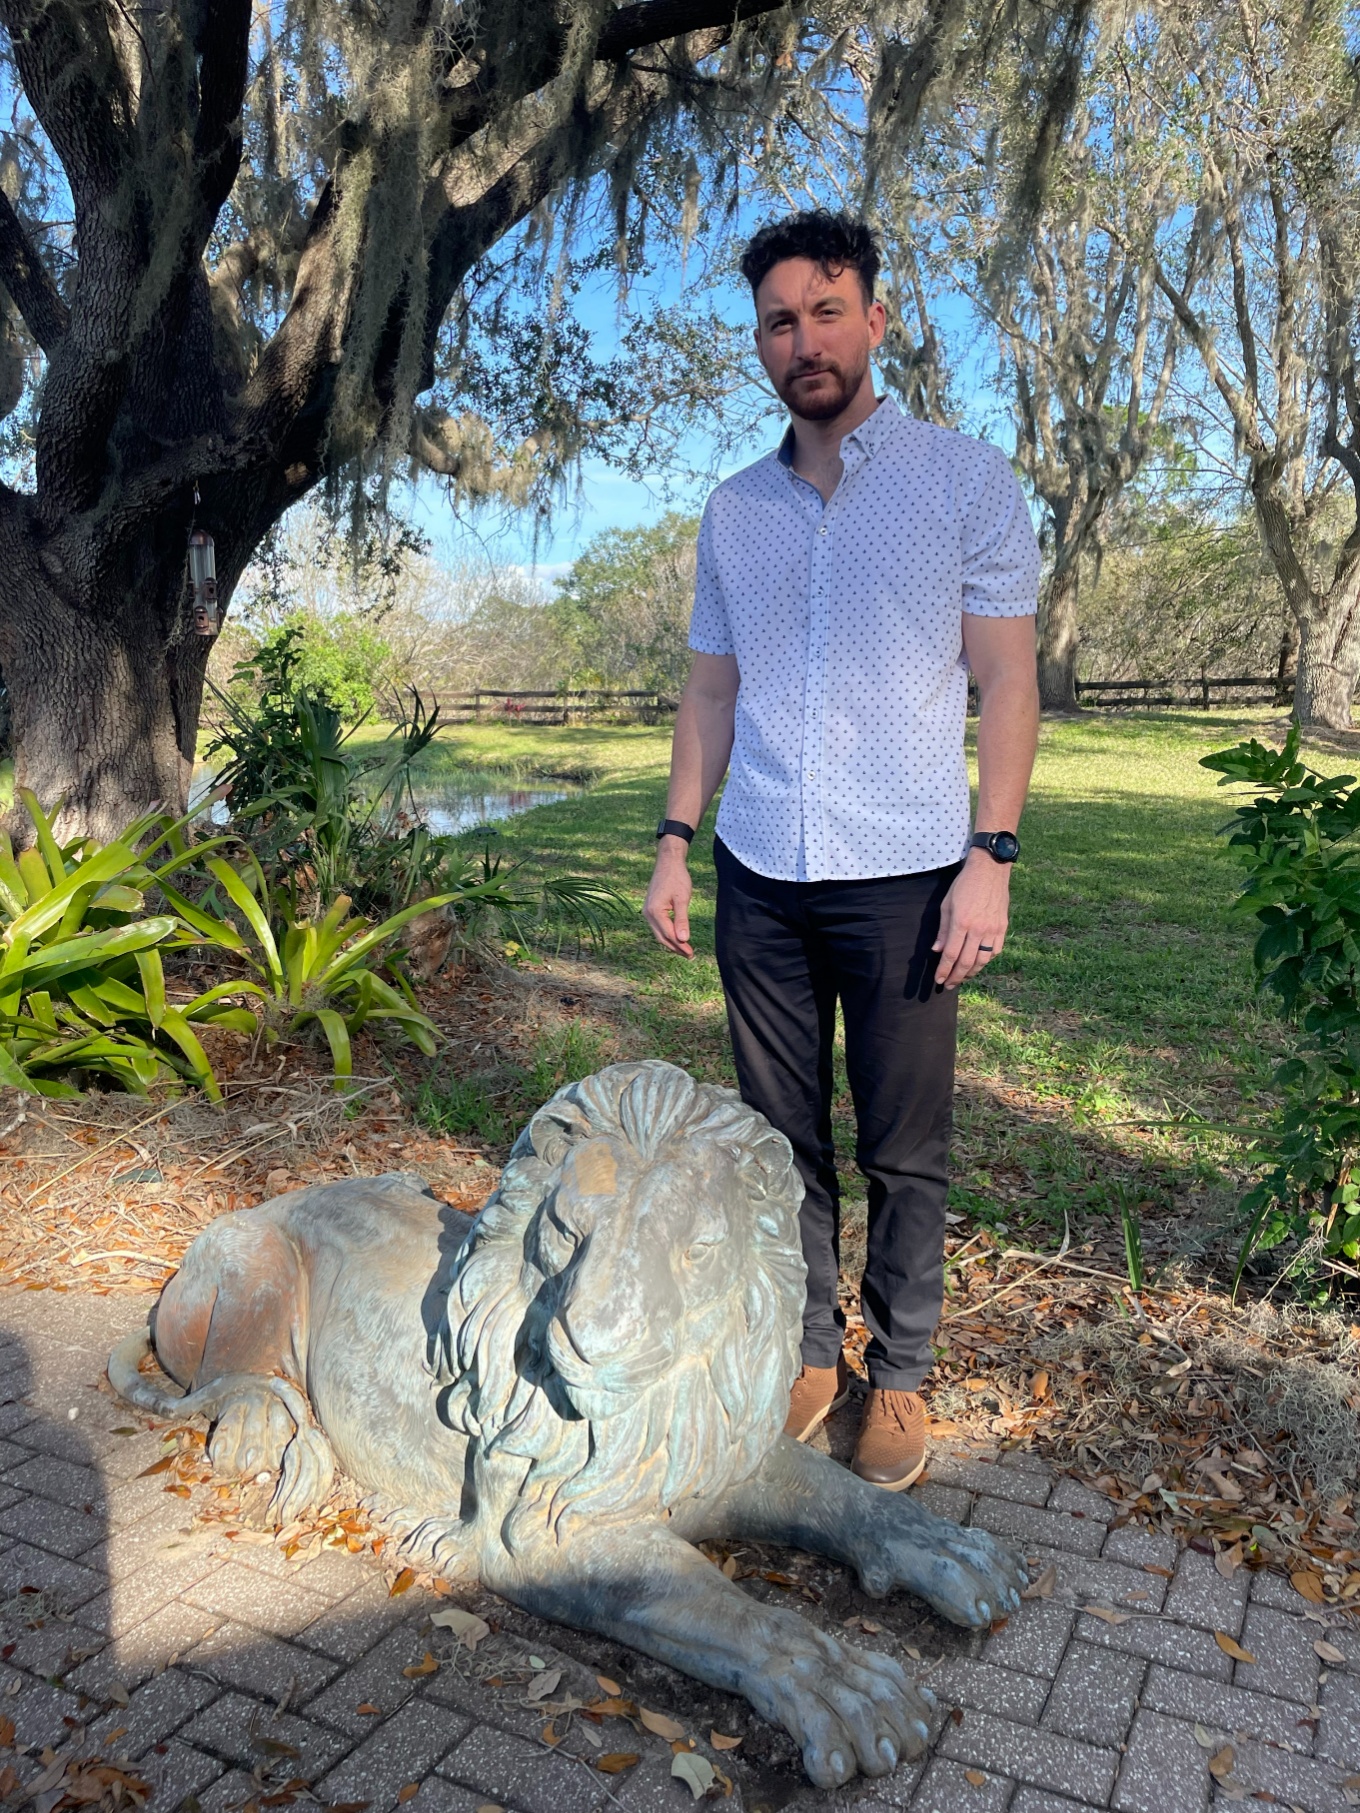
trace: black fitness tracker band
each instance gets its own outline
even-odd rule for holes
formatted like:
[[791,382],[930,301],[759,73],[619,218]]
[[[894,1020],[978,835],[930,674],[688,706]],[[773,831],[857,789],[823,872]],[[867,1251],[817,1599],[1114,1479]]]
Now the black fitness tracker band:
[[673,835],[682,838],[687,844],[691,843],[695,834],[695,828],[681,821],[663,818],[657,827],[656,836],[658,840],[668,835]]

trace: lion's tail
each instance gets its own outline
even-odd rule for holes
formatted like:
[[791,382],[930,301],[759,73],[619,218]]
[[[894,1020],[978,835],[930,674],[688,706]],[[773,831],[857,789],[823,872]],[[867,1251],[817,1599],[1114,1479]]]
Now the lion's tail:
[[114,1391],[124,1401],[136,1407],[162,1417],[172,1417],[193,1413],[187,1394],[175,1394],[163,1389],[150,1377],[140,1371],[142,1363],[153,1351],[149,1329],[142,1327],[127,1335],[113,1350],[108,1361],[107,1374]]
[[155,1416],[177,1419],[198,1415],[214,1421],[220,1413],[221,1407],[242,1384],[263,1384],[283,1401],[300,1428],[311,1421],[304,1395],[291,1382],[278,1378],[257,1379],[252,1375],[224,1375],[191,1392],[166,1391],[154,1378],[140,1371],[142,1363],[154,1350],[148,1328],[139,1329],[125,1337],[111,1352],[106,1371],[115,1393],[126,1402]]

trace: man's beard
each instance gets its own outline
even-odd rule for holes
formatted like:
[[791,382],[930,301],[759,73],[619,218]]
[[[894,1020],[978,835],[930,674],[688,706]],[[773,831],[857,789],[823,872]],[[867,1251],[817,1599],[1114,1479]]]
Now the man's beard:
[[[845,410],[862,385],[869,363],[867,354],[852,370],[846,370],[830,361],[786,376],[783,384],[777,387],[779,395],[792,414],[808,421],[824,421],[833,419]],[[798,380],[812,373],[823,374],[833,382],[818,386],[814,393],[800,395]]]

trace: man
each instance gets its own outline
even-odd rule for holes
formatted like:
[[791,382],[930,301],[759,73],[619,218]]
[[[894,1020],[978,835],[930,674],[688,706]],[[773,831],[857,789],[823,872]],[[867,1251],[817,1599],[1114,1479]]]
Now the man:
[[[717,949],[741,1094],[789,1138],[806,1187],[800,1231],[809,1274],[801,1373],[792,1394],[787,1432],[804,1441],[849,1392],[839,1294],[839,1205],[831,1126],[833,1033],[838,998],[868,1206],[867,1261],[861,1288],[870,1388],[852,1465],[860,1477],[895,1491],[913,1483],[925,1463],[925,1417],[920,1391],[942,1302],[944,1229],[958,987],[1001,951],[1007,928],[1010,867],[1037,740],[1034,627],[1040,555],[1020,488],[999,449],[913,419],[874,394],[870,357],[883,338],[886,311],[872,295],[879,260],[872,232],[849,218],[816,210],[763,228],[741,263],[755,300],[757,353],[792,422],[779,449],[722,483],[710,497],[700,530],[690,676],[677,714],[669,795],[644,914],[662,945],[690,957],[688,843],[731,763],[716,830]],[[969,667],[979,686],[977,833],[970,837],[964,732]]]

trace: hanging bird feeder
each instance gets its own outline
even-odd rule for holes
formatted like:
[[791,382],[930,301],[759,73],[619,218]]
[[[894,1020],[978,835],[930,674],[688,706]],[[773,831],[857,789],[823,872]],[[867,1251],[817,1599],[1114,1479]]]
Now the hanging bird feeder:
[[189,536],[189,568],[193,601],[194,626],[196,633],[206,636],[216,635],[218,628],[218,603],[214,540],[210,533],[196,528]]

